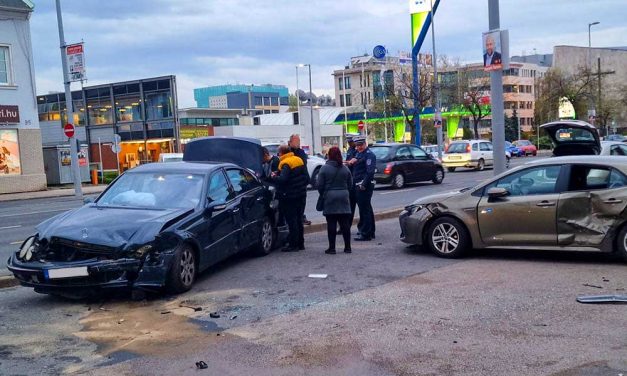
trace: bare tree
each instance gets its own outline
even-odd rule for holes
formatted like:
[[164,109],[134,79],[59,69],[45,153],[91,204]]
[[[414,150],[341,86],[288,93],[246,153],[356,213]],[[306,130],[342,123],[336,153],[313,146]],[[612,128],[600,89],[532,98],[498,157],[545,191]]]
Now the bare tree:
[[536,104],[535,116],[537,124],[557,119],[560,101],[565,98],[573,105],[577,118],[587,120],[587,108],[590,102],[594,100],[594,91],[596,80],[595,76],[590,74],[589,70],[584,67],[580,67],[573,73],[568,73],[563,71],[558,68],[553,68],[548,71],[545,76],[539,79],[538,86],[539,95]]

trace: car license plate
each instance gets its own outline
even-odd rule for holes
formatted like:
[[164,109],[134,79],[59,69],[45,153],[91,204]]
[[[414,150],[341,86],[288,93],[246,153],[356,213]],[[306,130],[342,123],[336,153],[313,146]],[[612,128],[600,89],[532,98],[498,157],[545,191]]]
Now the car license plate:
[[77,277],[88,276],[89,274],[86,266],[84,267],[66,268],[54,269],[50,269],[45,271],[46,279],[57,279]]
[[448,159],[453,160],[460,160],[461,158],[461,156],[449,156]]

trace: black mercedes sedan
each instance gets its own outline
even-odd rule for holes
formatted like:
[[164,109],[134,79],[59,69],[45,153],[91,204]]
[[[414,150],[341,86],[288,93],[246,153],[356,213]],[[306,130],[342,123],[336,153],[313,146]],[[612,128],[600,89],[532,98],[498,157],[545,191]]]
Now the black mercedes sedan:
[[406,144],[376,144],[370,146],[370,150],[376,155],[376,167],[375,180],[377,184],[389,184],[394,188],[402,188],[406,183],[410,183],[426,181],[431,181],[436,184],[442,183],[444,176],[444,170],[441,164],[432,156],[416,145]]
[[263,255],[271,251],[276,238],[276,212],[271,193],[250,170],[228,163],[173,162],[142,165],[121,175],[93,202],[49,219],[36,227],[36,233],[23,242],[19,250],[8,259],[8,268],[23,286],[33,287],[36,292],[73,297],[82,297],[92,292],[118,288],[129,288],[139,291],[160,291],[164,289],[177,293],[190,290],[199,272],[238,252],[253,250]]

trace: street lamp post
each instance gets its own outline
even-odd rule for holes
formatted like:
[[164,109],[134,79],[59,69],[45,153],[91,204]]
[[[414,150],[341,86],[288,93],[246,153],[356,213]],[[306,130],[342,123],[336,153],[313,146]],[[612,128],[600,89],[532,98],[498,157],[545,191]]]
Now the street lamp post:
[[310,110],[311,132],[311,154],[314,155],[315,153],[315,146],[314,125],[313,108],[312,89],[311,66],[310,64],[299,64],[298,67],[303,67],[307,66],[308,68],[309,80],[309,94]]
[[[599,21],[594,21],[596,22],[588,23],[588,56],[587,60],[588,82],[590,79],[590,75],[592,67],[591,58],[591,27],[600,23]],[[589,101],[589,111],[588,115],[589,119],[588,119],[590,122],[591,117],[596,115],[592,98],[590,98]]]
[[296,93],[297,105],[298,121],[298,125],[301,125],[300,112],[300,106],[299,87],[299,81],[298,70],[298,66],[296,66]]

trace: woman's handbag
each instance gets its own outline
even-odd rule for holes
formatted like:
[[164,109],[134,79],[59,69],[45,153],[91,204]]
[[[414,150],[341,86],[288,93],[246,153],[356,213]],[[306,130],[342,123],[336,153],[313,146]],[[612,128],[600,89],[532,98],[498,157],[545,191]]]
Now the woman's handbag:
[[342,166],[341,166],[337,168],[337,169],[334,176],[333,177],[330,181],[329,183],[325,184],[326,185],[324,190],[322,194],[319,195],[316,205],[316,210],[319,211],[323,211],[324,209],[324,201],[327,193],[330,187],[333,183],[334,182],[337,175],[342,168]]

